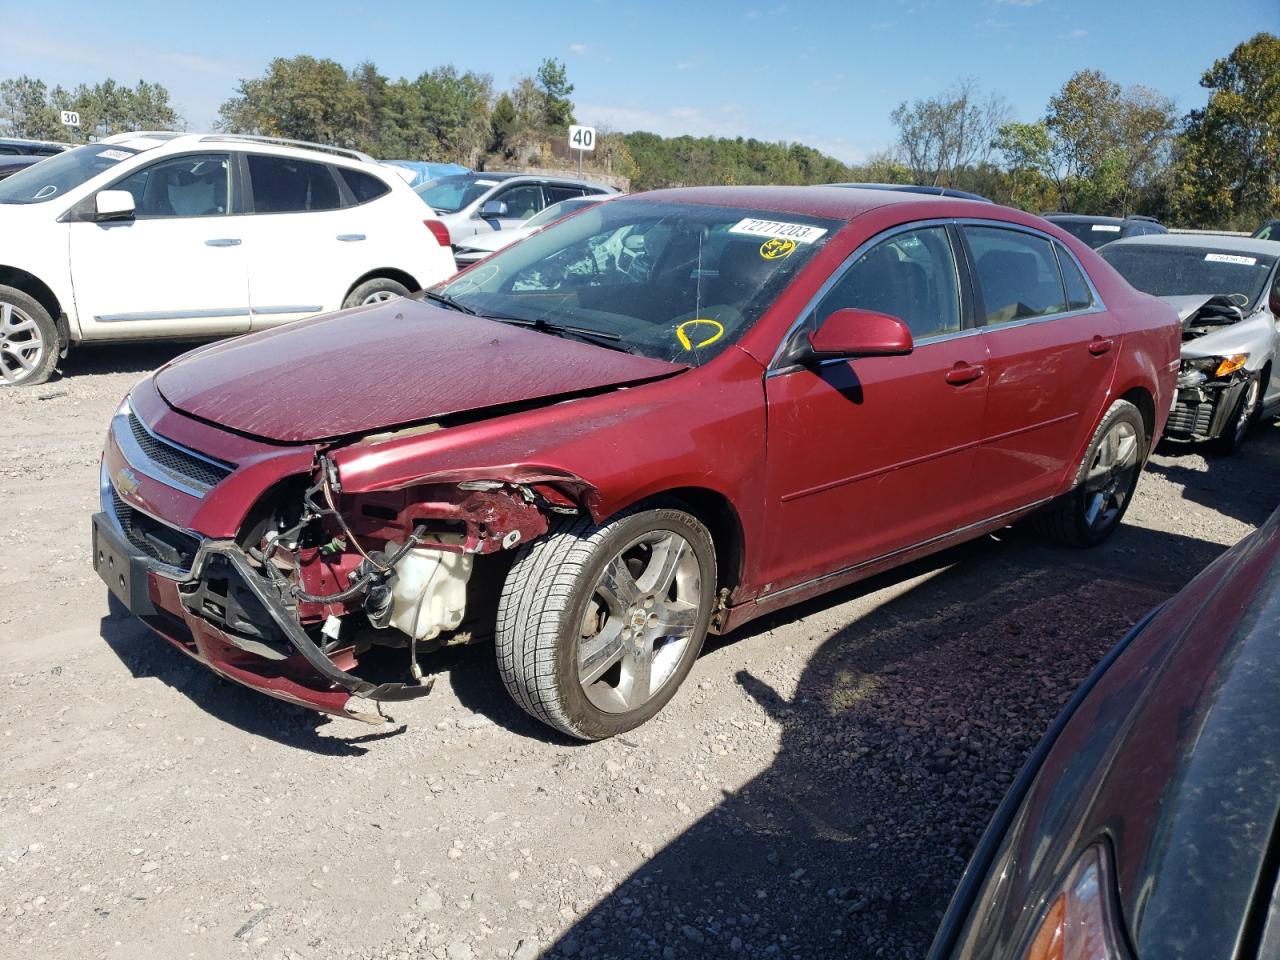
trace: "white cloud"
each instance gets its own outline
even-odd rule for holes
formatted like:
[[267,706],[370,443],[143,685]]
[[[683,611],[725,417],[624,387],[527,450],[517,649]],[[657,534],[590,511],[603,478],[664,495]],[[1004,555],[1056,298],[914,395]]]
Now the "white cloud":
[[996,0],[997,3],[1010,6],[1023,7],[1029,7],[1038,4],[1042,0]]
[[1070,40],[1076,40],[1085,38],[1088,34],[1088,30],[1081,28],[1076,28],[1065,34],[1061,35],[1061,39]]
[[576,42],[570,44],[568,48],[570,52],[578,56],[586,55],[588,49],[587,44]]

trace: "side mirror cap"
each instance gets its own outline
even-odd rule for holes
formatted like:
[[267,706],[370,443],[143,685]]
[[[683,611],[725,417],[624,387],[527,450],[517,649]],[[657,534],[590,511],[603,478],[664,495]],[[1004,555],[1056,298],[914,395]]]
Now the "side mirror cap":
[[1280,319],[1280,278],[1279,276],[1273,285],[1268,298],[1268,307],[1275,318]]
[[480,210],[478,215],[482,218],[495,218],[506,217],[508,214],[508,207],[506,203],[498,200],[485,201]]
[[121,190],[102,190],[97,193],[95,199],[95,219],[99,221],[121,220],[133,218],[135,212],[135,204],[133,196],[129,191]]
[[887,314],[855,308],[838,309],[828,316],[818,329],[808,334],[808,356],[817,359],[904,355],[912,352],[914,346],[911,331],[902,319]]

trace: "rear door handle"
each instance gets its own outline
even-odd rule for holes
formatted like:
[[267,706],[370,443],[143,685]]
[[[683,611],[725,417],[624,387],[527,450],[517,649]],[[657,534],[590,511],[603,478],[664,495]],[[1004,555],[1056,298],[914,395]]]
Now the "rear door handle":
[[946,374],[945,378],[948,383],[954,385],[963,385],[979,379],[985,372],[982,364],[971,364],[961,361],[955,364]]
[[210,239],[205,241],[206,245],[213,247],[229,247],[241,245],[241,240],[238,238],[218,238],[216,239]]
[[366,240],[366,235],[362,234],[343,234],[336,237],[337,241],[348,242],[356,242]]
[[1088,349],[1090,353],[1096,356],[1102,355],[1109,351],[1114,344],[1114,340],[1110,338],[1105,338],[1095,335],[1088,345]]

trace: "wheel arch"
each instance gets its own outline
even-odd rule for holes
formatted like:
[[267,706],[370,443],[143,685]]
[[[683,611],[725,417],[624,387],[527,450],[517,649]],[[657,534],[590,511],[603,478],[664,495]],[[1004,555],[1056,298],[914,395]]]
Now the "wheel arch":
[[19,290],[36,300],[50,315],[65,337],[67,333],[64,312],[56,294],[45,282],[33,274],[20,268],[0,264],[0,285],[9,286]]
[[351,283],[343,295],[341,303],[345,301],[357,287],[366,282],[375,279],[383,278],[392,280],[405,286],[412,292],[417,292],[422,289],[421,285],[412,275],[405,271],[394,267],[380,267],[367,272]]
[[652,493],[626,506],[644,506],[651,503],[677,501],[707,528],[711,535],[716,554],[718,589],[735,589],[742,581],[745,550],[745,533],[741,518],[729,498],[720,492],[706,487],[683,486]]
[[1156,423],[1156,410],[1154,398],[1150,391],[1142,386],[1135,386],[1118,395],[1116,399],[1125,400],[1133,404],[1140,411],[1147,434],[1148,444],[1148,452],[1153,448],[1158,438],[1154,434]]

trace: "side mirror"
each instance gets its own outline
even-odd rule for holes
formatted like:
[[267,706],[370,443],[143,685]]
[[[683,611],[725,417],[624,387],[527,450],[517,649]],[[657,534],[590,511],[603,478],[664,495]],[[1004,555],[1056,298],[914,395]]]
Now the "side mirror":
[[135,204],[133,196],[129,191],[121,190],[102,190],[95,195],[95,220],[100,221],[106,221],[131,219],[135,212]]
[[1280,277],[1277,278],[1271,289],[1268,300],[1268,307],[1274,318],[1280,319]]
[[506,203],[498,200],[489,200],[484,203],[481,208],[479,214],[480,218],[499,218],[508,216],[508,207]]
[[818,329],[808,335],[807,357],[817,359],[904,355],[913,352],[913,337],[907,324],[897,317],[869,310],[846,308],[837,310],[828,316]]

